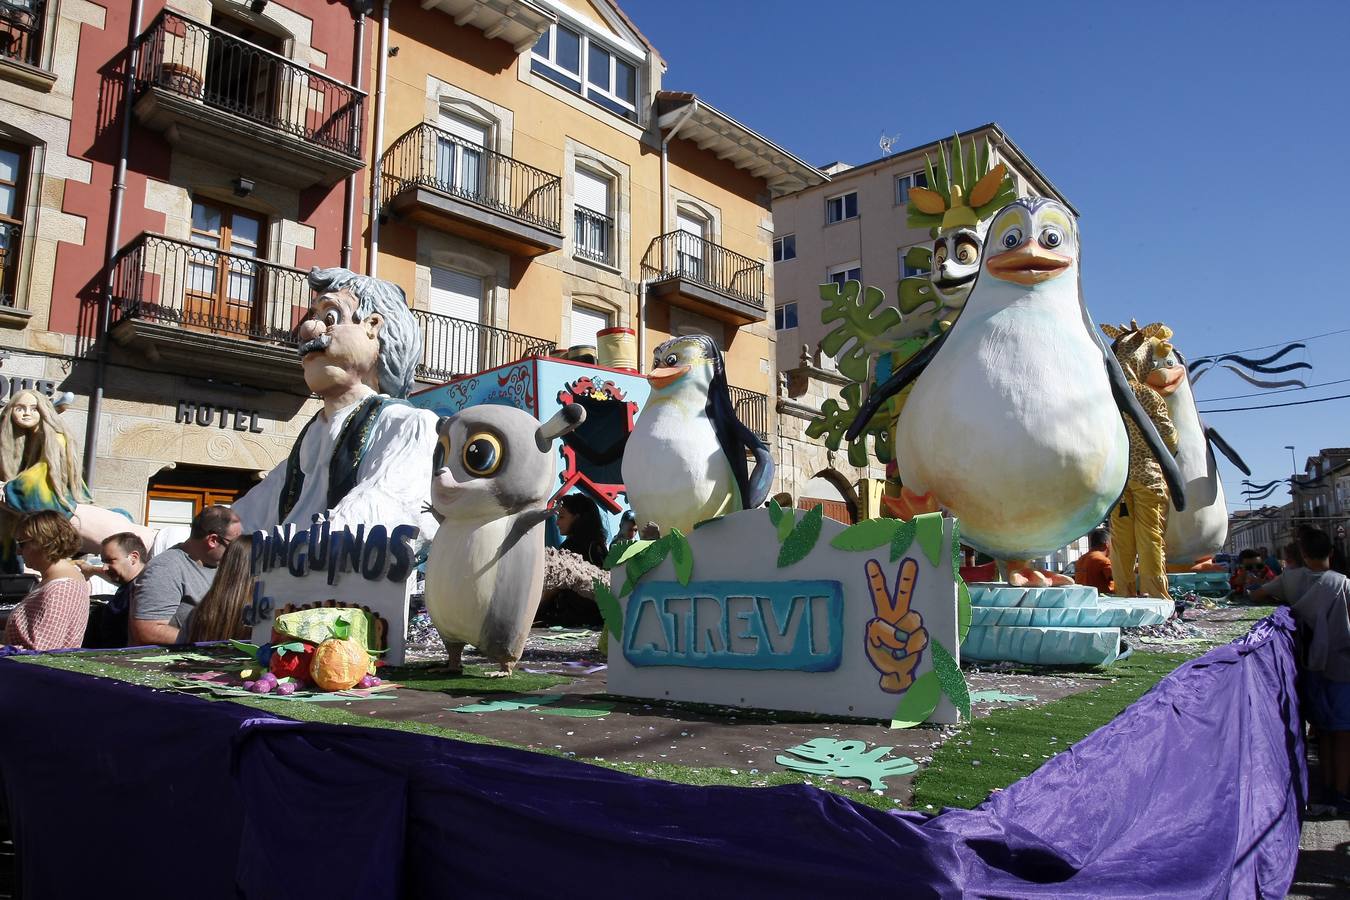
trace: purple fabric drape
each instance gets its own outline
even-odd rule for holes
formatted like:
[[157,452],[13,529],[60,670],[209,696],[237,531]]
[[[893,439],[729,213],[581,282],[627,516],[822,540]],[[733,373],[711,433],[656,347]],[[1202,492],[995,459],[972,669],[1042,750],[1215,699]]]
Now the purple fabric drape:
[[290,722],[240,707],[17,663],[0,663],[0,766],[20,859],[22,886],[31,896],[246,897],[661,897],[862,895],[865,891],[917,897],[1282,896],[1293,877],[1304,783],[1289,617],[1282,610],[1243,639],[1185,664],[1106,726],[974,810],[948,810],[935,817],[881,812],[813,788],[702,788],[651,781],[554,757],[393,731]]

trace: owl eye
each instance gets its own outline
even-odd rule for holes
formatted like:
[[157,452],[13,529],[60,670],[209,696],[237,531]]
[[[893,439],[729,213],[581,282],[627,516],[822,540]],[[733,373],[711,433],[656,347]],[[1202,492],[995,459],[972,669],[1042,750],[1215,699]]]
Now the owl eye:
[[939,265],[946,261],[948,257],[948,248],[944,245],[939,245],[934,249],[933,256],[935,264]]
[[448,437],[442,436],[436,443],[433,453],[433,473],[438,472],[445,468],[449,453],[449,441]]
[[1042,232],[1039,240],[1042,245],[1048,248],[1057,248],[1063,243],[1064,237],[1062,231],[1058,228],[1054,226],[1047,226]]
[[488,477],[496,473],[499,468],[503,458],[502,448],[499,440],[495,435],[483,432],[472,435],[463,447],[462,458],[464,467],[470,474],[480,477]]
[[1023,240],[1023,233],[1021,229],[1017,227],[1011,227],[1004,235],[1001,242],[1006,249],[1012,249],[1020,245]]

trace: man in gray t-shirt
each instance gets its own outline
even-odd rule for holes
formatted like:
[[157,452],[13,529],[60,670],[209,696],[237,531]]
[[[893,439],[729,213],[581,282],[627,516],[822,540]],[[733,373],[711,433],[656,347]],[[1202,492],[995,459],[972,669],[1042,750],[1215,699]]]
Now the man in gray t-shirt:
[[189,539],[154,556],[134,583],[132,609],[128,629],[128,646],[152,644],[171,645],[186,639],[185,628],[192,613],[214,581],[216,569],[230,544],[240,536],[242,529],[238,517],[226,506],[208,506],[193,519]]

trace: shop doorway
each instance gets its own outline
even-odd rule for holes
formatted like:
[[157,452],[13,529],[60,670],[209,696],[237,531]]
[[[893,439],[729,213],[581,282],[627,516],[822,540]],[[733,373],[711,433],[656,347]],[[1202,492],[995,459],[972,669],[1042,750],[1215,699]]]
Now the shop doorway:
[[175,468],[162,470],[150,479],[147,488],[145,522],[149,528],[187,527],[202,509],[210,505],[229,505],[258,482],[253,473],[243,470],[184,465]]

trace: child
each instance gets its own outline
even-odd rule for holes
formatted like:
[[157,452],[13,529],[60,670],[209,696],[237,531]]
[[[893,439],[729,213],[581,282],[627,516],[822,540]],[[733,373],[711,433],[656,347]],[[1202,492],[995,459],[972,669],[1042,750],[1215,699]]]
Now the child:
[[1305,717],[1316,727],[1323,786],[1338,815],[1350,814],[1350,606],[1350,579],[1330,569],[1333,542],[1325,532],[1303,525],[1297,534],[1305,567],[1290,569],[1251,594],[1256,603],[1268,598],[1289,603],[1298,626],[1302,652],[1301,691]]

